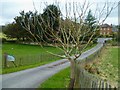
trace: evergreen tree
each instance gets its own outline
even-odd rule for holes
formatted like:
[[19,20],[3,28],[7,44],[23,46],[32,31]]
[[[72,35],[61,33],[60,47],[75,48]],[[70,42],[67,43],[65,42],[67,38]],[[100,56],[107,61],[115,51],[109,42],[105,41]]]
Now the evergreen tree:
[[[88,41],[91,35],[92,33],[93,35],[94,30],[96,30],[95,28],[99,25],[96,25],[97,20],[96,19],[92,14],[92,12],[93,11],[89,10],[87,15],[85,19],[85,24],[84,22],[85,26],[84,24],[84,29],[89,30],[86,32],[88,32],[85,37],[85,41]],[[98,36],[98,32],[96,31],[96,34],[92,37],[94,37]],[[83,30],[83,32],[84,32],[84,31]],[[94,41],[94,40],[93,39],[93,41]]]
[[91,28],[91,31],[94,27],[96,22],[96,18],[92,15],[92,12],[93,11],[89,10],[88,14],[85,20],[85,24],[90,28]]

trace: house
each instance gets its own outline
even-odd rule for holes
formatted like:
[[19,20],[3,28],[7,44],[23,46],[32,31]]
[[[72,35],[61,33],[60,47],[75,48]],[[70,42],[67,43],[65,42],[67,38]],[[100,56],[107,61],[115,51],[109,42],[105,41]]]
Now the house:
[[100,26],[100,35],[111,35],[112,33],[112,23],[111,25],[105,24],[104,24]]

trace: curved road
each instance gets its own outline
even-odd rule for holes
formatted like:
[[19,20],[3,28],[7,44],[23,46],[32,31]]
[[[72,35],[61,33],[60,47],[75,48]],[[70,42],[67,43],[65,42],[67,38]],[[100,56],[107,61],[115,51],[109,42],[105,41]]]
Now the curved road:
[[35,68],[30,69],[17,72],[13,73],[7,74],[2,75],[2,82],[1,81],[0,83],[2,83],[2,89],[3,88],[37,88],[43,81],[47,79],[54,74],[65,68],[69,66],[70,64],[67,60],[63,59],[64,60],[61,60],[48,64]]
[[[48,64],[35,68],[25,70],[13,73],[8,74],[0,75],[1,78],[2,76],[2,80],[0,80],[0,86],[2,83],[2,88],[37,88],[40,84],[51,76],[63,69],[71,65],[70,64],[68,61],[69,60],[63,59],[49,64]],[[105,39],[100,39],[102,40],[98,40],[98,44],[96,46],[89,50],[85,52],[80,56],[78,60],[82,60],[82,59],[87,57],[98,50],[100,48],[103,46],[103,43]]]

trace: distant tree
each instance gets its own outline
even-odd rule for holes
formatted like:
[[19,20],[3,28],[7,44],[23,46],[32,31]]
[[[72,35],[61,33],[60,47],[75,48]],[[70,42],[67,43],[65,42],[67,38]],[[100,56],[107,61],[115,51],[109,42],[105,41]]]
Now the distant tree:
[[91,31],[93,29],[96,23],[96,18],[92,15],[92,11],[90,9],[88,13],[88,14],[85,20],[85,23],[90,29],[91,27]]
[[52,26],[53,30],[58,30],[59,25],[60,11],[57,6],[53,5],[48,5],[44,10],[43,14],[42,14],[44,19],[47,24],[48,22],[51,28]]
[[[49,5],[42,11],[44,11],[42,15],[41,16],[42,20],[43,18],[42,24],[44,20],[44,24],[43,24],[45,32],[45,36],[48,36],[43,39],[47,38],[45,39],[49,42],[54,42],[55,41],[53,37],[52,38],[50,34],[52,30],[54,33],[57,33],[59,28],[59,22],[60,18],[59,20],[60,16],[60,11],[57,6],[53,5]],[[46,23],[48,27],[44,26],[45,24]]]
[[117,26],[118,30],[118,41],[120,45],[120,25]]
[[21,38],[20,31],[19,32],[20,28],[17,24],[13,22],[12,24],[9,24],[5,26],[3,33],[6,34],[7,37],[10,38],[17,38],[19,40]]
[[[87,34],[85,38],[85,41],[89,40],[89,38],[91,35],[94,29],[97,28],[96,22],[97,22],[96,18],[92,15],[92,11],[90,10],[89,10],[87,15],[85,19],[85,22],[84,29],[87,29],[91,32]],[[99,35],[97,31],[96,30],[96,34],[92,37],[97,37],[95,36]]]
[[[50,40],[50,42],[54,41],[50,34],[51,30],[53,30],[55,34],[56,32],[57,34],[59,27],[59,23],[60,11],[57,6],[53,5],[48,5],[50,6],[47,6],[44,10],[43,14],[38,14],[37,11],[33,12],[30,11],[25,13],[26,12],[22,11],[20,12],[20,16],[18,16],[14,18],[16,23],[23,28],[21,29],[23,30],[19,30],[22,32],[22,36],[25,38],[29,38],[31,40],[35,42],[36,41],[43,42],[47,42],[45,41],[49,42]],[[29,30],[31,34],[28,34],[28,32]],[[44,26],[47,24],[48,27]]]
[[118,41],[116,42],[120,42],[120,26],[118,25],[116,26],[115,27],[116,31],[112,33],[112,36],[113,40]]
[[[21,15],[14,18],[16,23],[23,29],[20,30],[22,33],[23,38],[26,38],[28,40],[36,42],[34,41],[36,41],[34,37],[35,35],[37,38],[36,33],[39,33],[39,31],[37,27],[38,25],[37,21],[38,15],[37,17],[37,12],[34,13],[30,11],[25,13],[24,11],[21,11],[20,14]],[[25,27],[29,27],[29,30],[32,32],[30,33],[34,33],[32,34],[28,33],[28,29],[27,31]]]
[[21,23],[18,21],[23,19],[21,19],[22,17],[21,16],[17,16],[13,19],[15,20],[15,24],[19,27],[19,33],[17,33],[19,37],[20,35],[20,37],[24,42],[26,38],[27,40],[28,35],[29,36],[31,35],[25,30],[23,30],[25,29],[21,27]]

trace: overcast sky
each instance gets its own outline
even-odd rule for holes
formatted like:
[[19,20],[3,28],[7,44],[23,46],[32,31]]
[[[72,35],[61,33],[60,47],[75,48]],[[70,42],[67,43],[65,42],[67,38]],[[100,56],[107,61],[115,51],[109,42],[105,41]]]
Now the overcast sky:
[[[18,16],[20,11],[24,10],[25,12],[30,11],[34,11],[33,2],[34,1],[35,7],[36,8],[38,12],[42,13],[42,12],[45,7],[46,6],[42,4],[45,4],[42,2],[47,2],[47,4],[51,4],[56,1],[56,0],[4,0],[0,0],[0,12],[3,12],[1,13],[0,14],[0,25],[4,25],[10,23],[14,21],[14,17]],[[118,7],[112,11],[110,15],[105,22],[105,23],[118,25]],[[117,6],[117,3],[119,0],[89,0],[90,3],[93,3],[91,8],[94,12],[94,8],[95,9],[97,4],[94,4],[99,2],[99,8],[102,8],[102,6],[104,3],[106,1],[113,3],[114,3],[115,1]],[[63,5],[67,2],[78,2],[82,3],[85,1],[83,0],[58,0],[57,1],[61,3],[61,11],[64,13],[65,11],[63,6],[62,5]],[[111,3],[110,5],[112,5]]]

